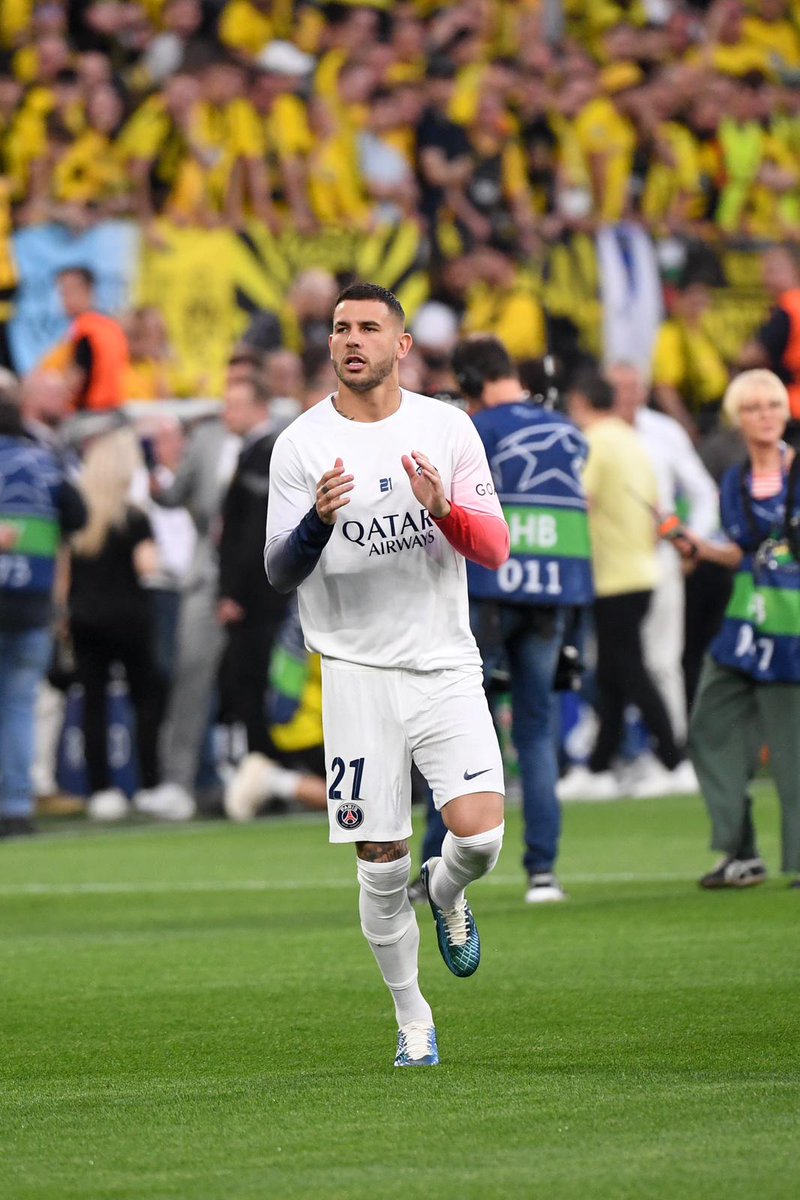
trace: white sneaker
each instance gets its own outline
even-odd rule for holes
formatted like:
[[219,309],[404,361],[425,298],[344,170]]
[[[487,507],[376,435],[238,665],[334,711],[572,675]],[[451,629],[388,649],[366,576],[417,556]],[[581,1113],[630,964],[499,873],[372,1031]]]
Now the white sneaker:
[[530,885],[525,897],[525,902],[529,904],[550,903],[555,903],[567,900],[567,895],[554,874],[550,872],[530,875],[529,880]]
[[677,795],[699,795],[701,790],[692,762],[687,757],[671,773],[671,793]]
[[633,760],[618,760],[614,765],[614,771],[617,778],[622,796],[634,796],[637,784],[655,767],[660,765],[655,756],[649,751],[645,751]]
[[691,762],[687,759],[682,762],[671,772],[656,760],[634,785],[631,793],[633,797],[638,799],[655,798],[673,795],[692,795],[699,794],[699,785]]
[[86,812],[91,819],[99,821],[115,821],[123,819],[128,815],[129,807],[127,798],[121,790],[116,788],[110,788],[93,794],[87,801]]
[[167,782],[154,788],[140,790],[133,797],[134,808],[140,813],[163,820],[182,821],[193,819],[196,811],[196,805],[194,799],[188,791],[178,784]]
[[637,799],[655,798],[670,795],[673,790],[673,773],[667,770],[658,760],[654,760],[635,782],[631,789],[630,795]]
[[229,819],[238,823],[248,822],[253,820],[270,795],[270,781],[276,766],[271,760],[261,753],[254,752],[246,755],[239,764],[234,774],[225,787],[223,804],[225,812]]
[[608,801],[618,799],[621,793],[616,778],[611,771],[595,773],[582,766],[571,769],[557,784],[556,791],[559,800],[563,802],[578,801]]

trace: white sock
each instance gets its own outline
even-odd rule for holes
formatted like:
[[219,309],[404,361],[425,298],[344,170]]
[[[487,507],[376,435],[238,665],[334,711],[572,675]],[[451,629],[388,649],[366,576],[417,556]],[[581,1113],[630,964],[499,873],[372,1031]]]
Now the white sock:
[[467,885],[490,872],[498,860],[504,833],[504,822],[497,827],[482,833],[462,838],[448,831],[443,842],[442,855],[431,876],[431,893],[434,903],[445,909],[450,909],[460,901]]
[[385,982],[393,995],[398,1027],[413,1021],[432,1023],[432,1013],[418,986],[418,950],[420,938],[415,913],[408,899],[406,889],[410,878],[411,854],[391,863],[371,863],[358,860],[357,871],[360,888],[359,906],[362,930],[370,945]]

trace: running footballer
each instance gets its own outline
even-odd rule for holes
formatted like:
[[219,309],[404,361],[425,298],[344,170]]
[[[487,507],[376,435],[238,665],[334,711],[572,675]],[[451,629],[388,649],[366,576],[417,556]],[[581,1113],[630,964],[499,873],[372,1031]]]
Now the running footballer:
[[331,842],[355,842],[362,928],[394,1001],[399,1034],[395,1066],[429,1066],[439,1062],[433,1015],[418,985],[419,930],[405,890],[409,881],[411,820],[410,767],[412,759],[426,777],[448,829],[440,857],[422,866],[442,957],[455,976],[470,976],[480,964],[480,941],[464,888],[494,867],[502,845],[504,787],[501,754],[483,691],[480,656],[468,622],[465,558],[496,569],[508,558],[509,536],[480,439],[467,415],[437,400],[400,389],[397,370],[412,344],[400,303],[384,288],[363,282],[344,289],[335,304],[330,349],[339,384],[336,392],[302,415],[278,438],[271,462],[265,564],[272,585],[283,592],[296,587],[306,645],[322,655],[323,717]]

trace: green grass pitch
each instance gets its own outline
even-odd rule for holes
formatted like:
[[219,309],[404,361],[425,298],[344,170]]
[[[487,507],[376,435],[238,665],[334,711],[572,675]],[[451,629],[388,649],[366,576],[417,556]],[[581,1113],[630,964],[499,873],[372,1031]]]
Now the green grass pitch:
[[[561,872],[572,898],[565,905],[532,909],[523,905],[519,814],[511,812],[503,856],[494,876],[471,889],[485,954],[474,979],[453,979],[439,960],[429,911],[422,911],[422,985],[435,1010],[443,1063],[438,1069],[393,1071],[395,1035],[391,1006],[359,928],[352,850],[327,846],[325,826],[316,818],[272,819],[244,829],[211,822],[181,829],[145,825],[98,833],[75,826],[26,842],[0,844],[0,1193],[5,1200],[412,1200],[745,1198],[788,1200],[798,1194],[800,895],[777,876],[753,891],[704,894],[694,880],[712,861],[701,802],[691,799],[571,806],[566,810]],[[773,869],[777,862],[777,811],[771,788],[761,784],[757,809],[764,853]]]

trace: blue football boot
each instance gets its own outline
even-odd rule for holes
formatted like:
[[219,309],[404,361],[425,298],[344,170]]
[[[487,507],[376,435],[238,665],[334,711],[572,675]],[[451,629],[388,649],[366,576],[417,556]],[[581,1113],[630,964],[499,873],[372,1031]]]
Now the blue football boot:
[[439,1064],[439,1058],[435,1026],[421,1021],[413,1021],[400,1028],[398,1032],[397,1054],[394,1063],[394,1067],[415,1067],[434,1066]]
[[480,963],[480,938],[471,908],[465,897],[451,909],[444,909],[435,904],[431,896],[430,887],[431,868],[441,859],[432,857],[421,867],[421,874],[435,922],[439,949],[446,965],[453,974],[459,977],[468,977],[475,973]]

